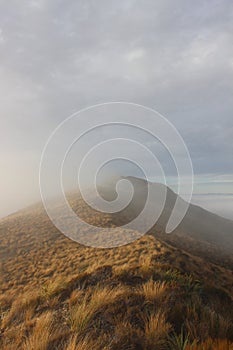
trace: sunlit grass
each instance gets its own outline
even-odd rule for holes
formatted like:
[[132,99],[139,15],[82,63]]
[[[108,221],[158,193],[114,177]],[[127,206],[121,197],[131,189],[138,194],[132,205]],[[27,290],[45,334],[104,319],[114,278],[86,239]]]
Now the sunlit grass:
[[[145,350],[168,349],[171,341],[176,342],[172,349],[183,346],[187,350],[194,344],[194,350],[229,350],[233,336],[230,293],[232,289],[232,276],[228,270],[207,263],[203,267],[203,260],[195,257],[187,257],[178,250],[162,243],[150,236],[146,236],[129,245],[106,250],[83,247],[58,234],[46,219],[27,217],[28,230],[22,235],[11,236],[10,232],[24,232],[25,222],[23,218],[14,220],[9,228],[8,235],[3,235],[1,245],[6,255],[2,256],[1,272],[0,319],[1,328],[0,349],[13,350],[17,349],[40,350],[116,350],[141,349]],[[218,290],[209,284],[213,277]],[[185,274],[180,265],[185,266]],[[40,237],[35,235],[40,231]]]
[[167,339],[169,332],[172,328],[170,324],[166,321],[165,315],[163,312],[159,311],[157,312],[152,314],[144,318],[145,326],[145,350],[159,350],[166,349],[167,345]]

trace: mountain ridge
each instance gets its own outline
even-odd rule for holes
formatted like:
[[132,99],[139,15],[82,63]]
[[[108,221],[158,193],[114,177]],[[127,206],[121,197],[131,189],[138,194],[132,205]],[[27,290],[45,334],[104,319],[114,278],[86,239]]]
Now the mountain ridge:
[[[120,349],[149,350],[179,349],[181,344],[185,350],[202,350],[206,348],[213,350],[233,350],[233,321],[231,311],[233,304],[233,281],[232,270],[226,261],[226,257],[220,257],[220,263],[208,255],[205,250],[207,242],[203,244],[204,253],[200,255],[200,246],[195,253],[194,246],[197,242],[194,237],[191,252],[176,245],[178,241],[173,234],[165,235],[156,225],[154,231],[137,239],[133,243],[107,249],[84,246],[64,236],[51,222],[42,204],[36,204],[0,220],[0,339],[0,348],[8,350],[81,350],[116,350]],[[99,227],[113,227],[121,234],[121,228],[116,225],[122,223],[136,214],[130,209],[140,209],[132,206],[119,216],[97,212],[87,206],[79,194],[72,193],[68,195],[68,201],[75,212],[88,222]],[[189,247],[188,235],[181,238]],[[174,242],[166,242],[165,237],[174,237]]]

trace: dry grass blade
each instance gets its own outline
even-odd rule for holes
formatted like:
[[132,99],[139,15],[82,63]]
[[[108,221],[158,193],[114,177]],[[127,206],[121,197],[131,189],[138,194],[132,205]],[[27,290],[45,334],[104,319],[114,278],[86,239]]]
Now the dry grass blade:
[[146,303],[147,302],[152,303],[156,302],[160,303],[166,299],[166,293],[167,287],[165,283],[166,282],[156,282],[152,280],[154,279],[150,279],[150,280],[139,287],[138,292],[143,295],[144,295]]
[[25,342],[23,348],[25,350],[33,349],[34,350],[47,350],[48,348],[50,339],[53,332],[53,314],[52,312],[48,312],[39,317],[38,319],[32,332],[32,333]]
[[87,292],[82,301],[78,303],[70,308],[70,315],[71,329],[76,331],[78,335],[83,333],[87,328],[90,323],[96,312],[101,310],[104,306],[109,305],[114,302],[115,302],[117,298],[127,291],[127,288],[122,287],[118,288],[103,287],[97,286],[94,290]]
[[77,340],[78,338],[76,334],[75,336],[71,337],[71,338],[67,346],[64,350],[92,350],[90,349],[97,350],[111,350],[106,347],[103,346],[103,344],[101,344],[101,340],[99,340],[93,341],[90,337],[86,336],[85,338],[78,340]]
[[167,344],[167,340],[168,334],[171,329],[171,328],[170,324],[166,322],[166,319],[164,313],[160,311],[157,312],[157,313],[149,315],[148,317],[144,318],[145,326],[145,350],[156,350],[165,349]]

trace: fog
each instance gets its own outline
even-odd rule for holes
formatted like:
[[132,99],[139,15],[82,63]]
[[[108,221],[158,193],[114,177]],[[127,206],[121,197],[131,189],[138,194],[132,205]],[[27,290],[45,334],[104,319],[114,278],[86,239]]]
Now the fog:
[[[0,213],[1,217],[40,200],[39,183],[39,167],[42,150],[48,138],[56,127],[72,113],[95,104],[110,101],[129,101],[150,107],[160,112],[177,128],[187,145],[193,164],[196,182],[200,182],[203,176],[209,179],[195,190],[194,202],[227,217],[232,217],[232,183],[225,183],[226,178],[232,177],[233,131],[232,113],[233,107],[233,4],[231,0],[196,1],[191,3],[184,0],[152,1],[143,2],[131,0],[120,2],[106,0],[99,2],[72,0],[65,4],[54,0],[48,1],[39,0],[21,1],[11,0],[0,4],[0,174]],[[211,186],[214,182],[213,177],[218,177],[220,187],[224,185],[224,190]],[[168,166],[167,176],[175,176]],[[129,169],[119,169],[124,174]],[[150,144],[149,140],[144,140],[146,145]],[[167,169],[165,160],[162,165]],[[152,144],[151,149],[158,148]]]

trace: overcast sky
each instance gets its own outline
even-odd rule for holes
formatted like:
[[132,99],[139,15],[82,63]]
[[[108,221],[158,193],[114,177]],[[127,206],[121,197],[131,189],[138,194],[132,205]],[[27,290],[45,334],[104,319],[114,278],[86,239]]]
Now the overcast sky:
[[191,155],[196,177],[228,179],[227,192],[233,193],[232,183],[233,163],[233,0],[199,0],[195,1],[179,0],[127,0],[121,1],[105,0],[101,1],[15,0],[1,0],[0,5],[0,114],[1,121],[0,136],[0,190],[1,194],[0,217],[39,198],[38,185],[38,169],[41,152],[48,137],[55,127],[68,116],[79,109],[98,103],[110,101],[130,101],[156,109],[175,125],[185,140]]

